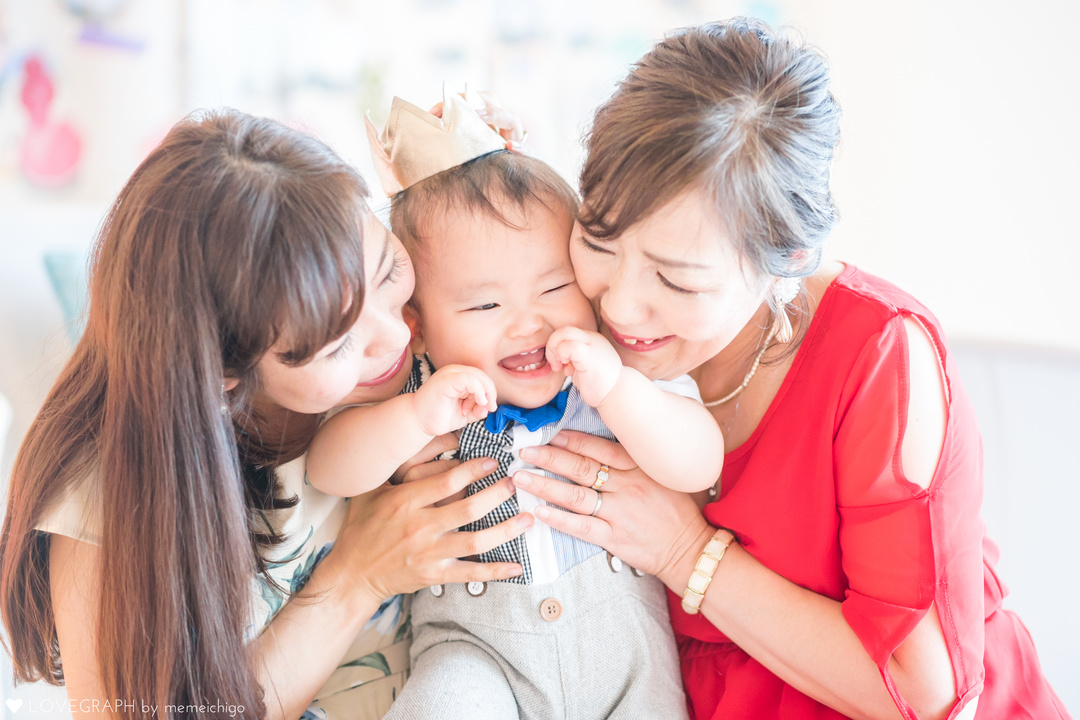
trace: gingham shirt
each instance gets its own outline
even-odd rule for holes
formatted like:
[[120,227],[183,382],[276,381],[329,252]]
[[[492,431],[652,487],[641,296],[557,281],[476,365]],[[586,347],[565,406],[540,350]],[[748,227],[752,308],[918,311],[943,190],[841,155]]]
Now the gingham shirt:
[[[489,433],[483,420],[470,423],[459,431],[459,447],[456,456],[464,461],[478,457],[491,457],[499,463],[496,471],[469,486],[468,494],[474,494],[521,469],[532,469],[565,482],[571,481],[554,473],[538,470],[517,455],[522,448],[547,444],[560,430],[576,430],[608,439],[615,439],[594,408],[585,403],[568,380],[569,390],[565,411],[561,419],[533,431],[512,421],[498,434]],[[552,581],[579,563],[602,551],[601,547],[583,541],[539,523],[535,523],[524,534],[490,551],[480,554],[477,559],[483,562],[518,562],[524,569],[524,574],[506,581],[521,584],[538,584]],[[513,496],[482,519],[461,528],[467,532],[491,527],[524,511],[530,511],[542,501],[519,488]],[[434,370],[426,356],[414,356],[412,372],[402,392],[415,392]],[[687,375],[675,381],[657,381],[663,389],[700,400],[696,386]]]

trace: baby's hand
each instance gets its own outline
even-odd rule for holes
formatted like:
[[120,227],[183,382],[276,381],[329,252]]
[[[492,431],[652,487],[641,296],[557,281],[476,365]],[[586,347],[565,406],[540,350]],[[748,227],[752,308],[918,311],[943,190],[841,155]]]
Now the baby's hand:
[[484,418],[488,413],[496,409],[496,392],[493,381],[483,372],[476,368],[458,365],[448,365],[438,370],[414,394],[414,406],[421,428],[427,435],[436,436],[454,431],[471,422]]
[[587,331],[574,327],[562,327],[551,334],[546,347],[546,357],[555,372],[565,367],[564,371],[572,380],[583,400],[593,407],[599,406],[615,387],[623,367],[617,352],[603,336],[596,332]]

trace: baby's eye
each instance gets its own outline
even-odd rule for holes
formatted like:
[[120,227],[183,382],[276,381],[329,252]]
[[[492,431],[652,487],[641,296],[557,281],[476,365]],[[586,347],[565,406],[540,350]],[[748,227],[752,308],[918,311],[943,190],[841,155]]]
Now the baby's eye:
[[552,293],[570,286],[574,282],[568,282],[548,290],[544,291],[544,294]]
[[475,311],[479,311],[490,310],[499,306],[494,303],[487,303],[482,305],[476,306],[468,309],[467,312]]

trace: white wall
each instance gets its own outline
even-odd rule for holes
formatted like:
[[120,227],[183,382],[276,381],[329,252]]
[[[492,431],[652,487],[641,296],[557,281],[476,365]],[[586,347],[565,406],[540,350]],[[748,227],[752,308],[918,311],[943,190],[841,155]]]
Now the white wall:
[[837,0],[804,4],[808,37],[825,49],[833,64],[837,96],[844,110],[843,139],[835,170],[835,190],[843,217],[831,242],[832,253],[889,278],[920,298],[938,315],[950,336],[1080,350],[1080,325],[1069,320],[1076,303],[1072,275],[1080,264],[1080,231],[1072,213],[1080,196],[1079,63],[1075,50],[1080,4],[1041,0],[1022,3],[918,0],[897,4]]

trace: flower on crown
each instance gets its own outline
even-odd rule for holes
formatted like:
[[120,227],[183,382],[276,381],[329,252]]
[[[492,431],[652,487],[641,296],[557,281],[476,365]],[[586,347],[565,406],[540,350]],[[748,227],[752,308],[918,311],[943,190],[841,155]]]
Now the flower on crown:
[[423,180],[494,151],[505,149],[506,141],[480,118],[475,109],[458,93],[448,91],[444,84],[441,118],[398,97],[394,97],[386,126],[380,134],[369,117],[365,116],[368,139],[376,171],[387,196],[392,196]]

